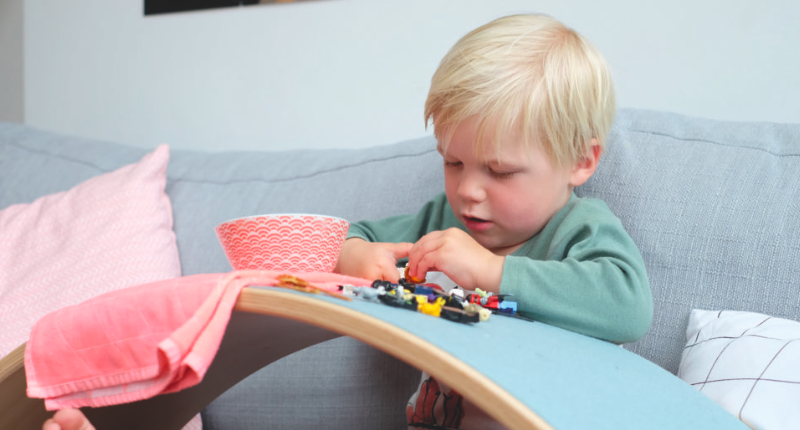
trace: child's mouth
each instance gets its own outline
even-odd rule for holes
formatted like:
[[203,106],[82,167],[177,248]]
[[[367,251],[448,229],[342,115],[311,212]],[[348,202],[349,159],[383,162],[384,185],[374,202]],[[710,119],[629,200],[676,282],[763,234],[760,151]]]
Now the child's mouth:
[[467,228],[471,230],[485,230],[491,226],[491,222],[477,217],[464,216],[464,220]]

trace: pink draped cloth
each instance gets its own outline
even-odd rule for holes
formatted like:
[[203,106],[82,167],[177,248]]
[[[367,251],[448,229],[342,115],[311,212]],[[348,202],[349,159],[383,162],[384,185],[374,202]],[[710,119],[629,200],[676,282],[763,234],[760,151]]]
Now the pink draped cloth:
[[[47,410],[86,406],[99,407],[142,400],[161,394],[174,392],[196,385],[201,381],[217,352],[241,288],[252,285],[268,286],[277,284],[276,278],[285,272],[263,271],[237,271],[223,274],[203,274],[160,281],[111,292],[49,314],[39,320],[33,329],[24,354],[29,398],[44,398]],[[301,273],[297,277],[333,292],[339,284],[361,286],[371,285],[371,281],[328,273]]]

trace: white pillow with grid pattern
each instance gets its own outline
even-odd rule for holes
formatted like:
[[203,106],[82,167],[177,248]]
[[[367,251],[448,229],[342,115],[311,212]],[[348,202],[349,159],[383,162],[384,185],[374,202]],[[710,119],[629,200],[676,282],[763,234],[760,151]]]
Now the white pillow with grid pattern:
[[750,312],[693,310],[690,316],[687,331],[687,343],[682,355],[678,376],[711,398],[752,428],[760,430],[799,429],[800,425],[800,343],[800,322]]

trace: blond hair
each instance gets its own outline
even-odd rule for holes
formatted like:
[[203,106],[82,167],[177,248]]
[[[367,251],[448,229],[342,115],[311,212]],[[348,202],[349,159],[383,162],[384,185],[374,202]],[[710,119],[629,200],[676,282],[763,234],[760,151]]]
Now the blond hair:
[[587,153],[594,138],[603,150],[615,112],[614,89],[608,66],[600,53],[578,33],[551,17],[533,14],[505,16],[472,31],[459,40],[443,58],[433,77],[425,106],[425,124],[433,123],[435,136],[446,146],[459,123],[472,116],[477,116],[479,122],[475,150],[481,150],[487,129],[494,129],[494,135],[490,141],[497,152],[508,131],[520,133],[526,145],[540,144],[554,164],[561,166],[577,162]]

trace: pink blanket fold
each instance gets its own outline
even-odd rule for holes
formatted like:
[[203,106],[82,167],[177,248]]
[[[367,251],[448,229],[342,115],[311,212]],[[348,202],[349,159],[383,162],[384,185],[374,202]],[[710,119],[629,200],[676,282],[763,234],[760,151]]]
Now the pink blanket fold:
[[[24,354],[29,398],[44,398],[47,410],[88,406],[97,407],[136,401],[184,389],[199,383],[216,355],[237,298],[242,288],[251,285],[277,285],[276,277],[286,272],[262,271],[237,271],[226,274],[205,274],[169,279],[111,292],[49,314],[39,320],[33,328]],[[303,273],[296,276],[330,291],[340,284],[369,285],[371,281],[328,273]]]

